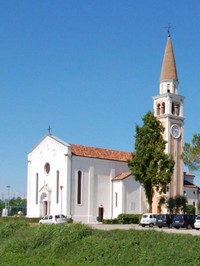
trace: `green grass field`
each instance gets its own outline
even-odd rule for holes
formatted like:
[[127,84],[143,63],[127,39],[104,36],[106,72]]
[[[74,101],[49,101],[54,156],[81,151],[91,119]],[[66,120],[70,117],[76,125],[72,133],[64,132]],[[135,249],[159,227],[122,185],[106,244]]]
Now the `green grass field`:
[[196,236],[176,234],[168,234],[151,230],[143,230],[139,231],[133,230],[123,230],[101,231],[95,230],[85,225],[78,224],[38,226],[32,227],[23,220],[14,221],[0,222],[0,265],[31,266],[31,265],[38,266],[46,265],[50,266],[69,265],[117,265],[143,265],[153,266],[160,265],[200,265],[200,237]]

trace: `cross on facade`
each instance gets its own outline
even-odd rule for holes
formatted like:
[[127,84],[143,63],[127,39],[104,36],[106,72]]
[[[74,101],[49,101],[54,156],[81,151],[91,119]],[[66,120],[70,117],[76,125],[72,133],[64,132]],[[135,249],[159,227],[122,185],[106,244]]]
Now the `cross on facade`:
[[49,135],[51,135],[51,127],[49,125],[48,130]]

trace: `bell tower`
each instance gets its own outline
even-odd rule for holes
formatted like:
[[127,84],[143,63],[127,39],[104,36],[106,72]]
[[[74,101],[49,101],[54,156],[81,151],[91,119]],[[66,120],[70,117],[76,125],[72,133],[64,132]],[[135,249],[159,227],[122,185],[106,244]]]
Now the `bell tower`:
[[179,86],[178,78],[171,37],[168,31],[168,37],[161,69],[159,95],[153,97],[154,109],[154,114],[161,122],[165,130],[163,137],[167,141],[166,148],[166,153],[172,155],[174,159],[175,163],[174,170],[171,181],[168,188],[167,197],[172,197],[183,194],[183,165],[181,157],[183,144],[183,137],[184,129],[183,131],[184,119],[183,115],[184,103],[184,96],[180,96],[178,93],[178,84]]

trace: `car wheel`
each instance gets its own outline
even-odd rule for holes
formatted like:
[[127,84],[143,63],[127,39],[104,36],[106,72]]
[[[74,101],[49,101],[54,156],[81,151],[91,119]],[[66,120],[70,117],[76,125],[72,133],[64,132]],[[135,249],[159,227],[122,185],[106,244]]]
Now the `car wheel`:
[[160,228],[162,228],[162,226],[157,226]]
[[142,227],[145,227],[145,225],[142,225]]
[[180,227],[176,227],[176,229],[180,229]]
[[189,223],[186,227],[186,229],[191,229],[191,225]]
[[196,228],[196,230],[199,230],[199,228]]
[[151,223],[150,222],[149,227],[153,227],[153,225],[155,224]]

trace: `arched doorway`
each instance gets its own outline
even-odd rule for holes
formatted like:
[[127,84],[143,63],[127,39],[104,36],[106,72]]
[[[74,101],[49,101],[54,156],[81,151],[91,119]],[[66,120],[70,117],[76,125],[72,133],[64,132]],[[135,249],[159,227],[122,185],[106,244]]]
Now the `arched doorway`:
[[43,192],[40,197],[40,216],[44,216],[48,214],[49,214],[49,207],[47,194]]

